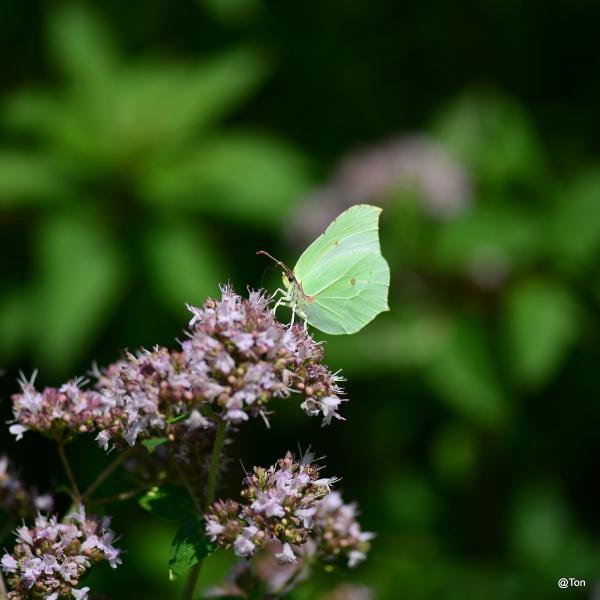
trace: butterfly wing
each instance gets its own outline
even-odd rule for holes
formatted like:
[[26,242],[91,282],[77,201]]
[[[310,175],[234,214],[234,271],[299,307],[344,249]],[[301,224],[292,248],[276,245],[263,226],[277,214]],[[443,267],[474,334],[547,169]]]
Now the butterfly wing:
[[378,231],[380,208],[368,205],[357,205],[350,208],[336,218],[322,235],[303,253],[294,269],[294,274],[302,286],[304,294],[311,299],[300,307],[309,323],[324,332],[334,334],[350,334],[359,330],[381,312],[389,309],[387,303],[390,274],[388,265],[381,254]]

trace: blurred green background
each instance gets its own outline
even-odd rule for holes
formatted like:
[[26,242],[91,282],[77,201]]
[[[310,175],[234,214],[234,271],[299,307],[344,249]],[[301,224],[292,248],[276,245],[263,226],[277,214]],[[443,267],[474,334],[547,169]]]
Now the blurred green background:
[[[294,597],[326,599],[329,590],[347,579],[363,583],[380,599],[477,599],[593,598],[600,567],[599,464],[600,259],[600,73],[596,31],[600,6],[591,2],[520,3],[509,0],[407,3],[384,0],[285,2],[272,0],[106,1],[102,3],[4,2],[0,5],[0,345],[1,418],[8,419],[17,373],[39,368],[39,383],[51,385],[118,358],[120,349],[173,343],[188,320],[184,302],[199,303],[229,279],[242,293],[246,286],[276,288],[278,275],[254,252],[263,248],[292,264],[306,244],[349,204],[366,201],[384,206],[381,240],[392,269],[391,310],[355,336],[328,340],[327,363],[344,371],[351,400],[342,410],[347,420],[322,429],[290,403],[280,402],[270,431],[259,421],[242,426],[230,453],[246,465],[271,463],[287,449],[310,444],[326,458],[328,473],[342,476],[345,498],[360,501],[364,528],[378,532],[369,561],[349,576],[320,574]],[[173,529],[125,507],[115,507],[115,530],[123,532],[124,566],[114,573],[97,572],[90,585],[114,598],[175,598],[175,586],[167,581],[166,558]],[[15,444],[4,429],[0,442],[43,490],[62,477],[49,443],[32,434]],[[105,456],[90,440],[77,444],[76,471],[89,482]],[[224,572],[228,558],[213,557],[202,575],[205,586]],[[236,495],[243,470],[233,461],[221,493]],[[587,579],[586,589],[557,590],[559,577]]]

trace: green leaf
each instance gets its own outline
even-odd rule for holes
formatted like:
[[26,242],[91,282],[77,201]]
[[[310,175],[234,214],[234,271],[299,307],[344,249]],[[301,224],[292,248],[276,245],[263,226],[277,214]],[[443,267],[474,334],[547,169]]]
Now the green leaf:
[[150,438],[142,441],[142,445],[152,454],[158,446],[165,444],[169,439],[165,437],[161,437],[159,438]]
[[0,152],[0,207],[18,207],[24,205],[52,203],[63,200],[67,192],[64,179],[46,159],[34,155],[5,150]]
[[192,566],[212,553],[216,549],[216,545],[208,540],[205,534],[204,520],[200,517],[194,517],[187,520],[179,529],[172,543],[170,552],[169,565],[170,578],[173,580],[184,573]]
[[96,111],[90,111],[89,101],[73,96],[58,98],[40,91],[24,91],[11,97],[4,112],[4,120],[9,127],[17,131],[26,133],[52,147],[52,155],[58,159],[81,170],[88,168],[97,176],[99,167],[98,158],[101,151],[104,155],[109,151],[114,152],[114,147],[107,148],[114,140],[107,140],[109,132],[105,132],[102,125],[108,111],[106,100],[95,97],[91,103],[97,105]]
[[140,506],[149,512],[154,516],[161,519],[171,521],[180,521],[191,515],[194,511],[194,507],[185,488],[177,486],[152,487],[139,501]]
[[600,169],[594,169],[583,174],[577,179],[560,195],[556,208],[552,213],[550,225],[551,242],[549,246],[557,261],[570,268],[579,268],[588,264],[597,257],[600,250]]
[[[171,93],[174,110],[178,112],[181,123],[203,127],[226,116],[241,106],[258,88],[270,70],[269,60],[263,50],[252,46],[241,46],[206,59],[182,73],[181,87],[176,94]],[[173,64],[169,66],[173,71]]]
[[34,252],[38,275],[35,312],[37,337],[36,345],[40,367],[64,371],[86,348],[107,317],[121,290],[122,274],[120,257],[108,232],[104,228],[100,219],[85,214],[73,212],[58,214],[44,221],[38,229]]
[[558,489],[547,483],[533,482],[523,488],[519,488],[514,501],[515,506],[510,525],[510,533],[515,555],[521,559],[535,564],[539,567],[559,568],[564,562],[565,543],[573,534],[573,525],[568,505]]
[[217,247],[213,243],[208,232],[200,226],[175,220],[165,220],[164,222],[146,231],[144,242],[149,271],[149,279],[155,287],[156,292],[177,315],[182,316],[186,303],[197,305],[202,304],[206,297],[218,294],[218,284],[227,280],[227,271]]
[[456,411],[479,425],[492,428],[502,427],[509,416],[509,406],[498,376],[493,358],[490,352],[490,341],[485,337],[483,324],[469,317],[463,317],[458,319],[452,332],[448,337],[447,342],[425,372],[430,384],[445,402]]
[[18,289],[13,291],[5,290],[0,298],[0,364],[6,365],[8,360],[17,357],[23,349],[31,332],[31,312],[32,300],[30,295],[27,291]]
[[168,206],[176,204],[208,213],[260,227],[272,227],[282,222],[289,212],[290,207],[308,190],[309,177],[307,165],[304,159],[288,145],[271,137],[249,132],[240,132],[216,138],[200,147],[161,165],[156,165],[148,172],[143,195],[156,204]]
[[97,15],[83,4],[70,3],[54,13],[54,17],[51,23],[50,34],[50,42],[51,54],[64,74],[79,83],[84,82],[88,83],[105,80],[117,62],[114,54],[113,43],[106,28]]
[[236,26],[246,25],[254,20],[261,14],[264,9],[262,0],[199,0],[200,3],[217,19],[226,25],[238,25]]
[[186,142],[196,137],[199,131],[215,124],[220,119],[237,109],[255,91],[267,72],[267,62],[263,53],[252,47],[241,47],[234,50],[214,56],[192,64],[151,62],[134,64],[124,68],[117,82],[106,92],[109,103],[107,120],[101,113],[97,116],[118,142],[124,160],[130,161],[135,156],[141,162],[150,163],[147,169],[151,173],[157,156],[170,156]]
[[171,424],[175,424],[187,419],[190,415],[190,413],[183,413],[183,414],[167,419],[167,423]]
[[527,115],[520,105],[513,99],[488,90],[469,90],[446,107],[436,120],[434,130],[449,151],[462,162],[483,182],[500,188],[516,182],[529,182],[536,179],[545,168],[545,160],[540,142],[528,119]]
[[475,472],[479,456],[478,441],[469,429],[459,424],[452,424],[443,426],[437,433],[432,446],[432,457],[433,463],[440,477],[450,483],[462,484],[470,480]]
[[[328,359],[334,369],[343,368],[345,373],[354,376],[370,376],[377,373],[402,372],[407,368],[423,367],[435,360],[440,350],[446,343],[451,328],[447,316],[431,311],[409,310],[404,307],[397,307],[389,314],[382,315],[361,332],[351,336],[327,336]],[[373,347],[380,349],[376,354],[371,351]]]
[[436,267],[448,272],[462,272],[473,277],[494,277],[495,272],[500,278],[516,266],[522,267],[530,265],[540,253],[541,242],[538,224],[534,219],[526,217],[522,212],[499,204],[478,206],[468,213],[445,224],[432,244],[433,258]]
[[533,388],[544,384],[558,368],[569,347],[576,337],[578,326],[578,306],[568,290],[555,282],[544,280],[532,280],[520,283],[512,288],[505,300],[503,318],[507,356],[516,380],[523,385]]

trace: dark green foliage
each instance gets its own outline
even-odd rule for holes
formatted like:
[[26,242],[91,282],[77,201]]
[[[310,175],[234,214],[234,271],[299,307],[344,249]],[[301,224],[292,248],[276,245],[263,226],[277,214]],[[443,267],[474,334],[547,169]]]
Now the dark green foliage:
[[202,518],[194,517],[184,522],[177,532],[171,546],[169,557],[169,571],[171,579],[175,579],[185,573],[188,569],[199,561],[207,557],[215,550],[215,546],[208,540],[204,533],[204,522]]
[[194,512],[194,508],[188,493],[184,488],[176,486],[163,486],[161,487],[154,487],[147,491],[139,500],[140,506],[149,512],[155,517],[169,521],[181,521],[189,516]]
[[[9,401],[18,371],[39,368],[38,382],[51,385],[117,358],[117,349],[172,343],[189,317],[183,304],[200,303],[230,279],[241,293],[246,286],[278,288],[281,279],[254,252],[263,248],[292,265],[307,241],[294,234],[306,194],[329,181],[338,160],[348,152],[409,130],[425,132],[468,171],[472,193],[462,210],[440,219],[424,209],[423,190],[405,185],[367,201],[384,205],[381,240],[392,269],[391,311],[354,336],[327,339],[326,364],[344,371],[351,400],[341,411],[348,420],[324,430],[283,406],[267,431],[259,422],[241,426],[234,453],[245,465],[266,464],[288,447],[313,445],[333,472],[342,473],[345,498],[360,500],[364,528],[378,532],[370,558],[351,578],[373,587],[377,599],[541,600],[560,593],[571,598],[585,597],[579,590],[556,590],[558,577],[588,578],[588,596],[600,563],[597,472],[600,376],[600,173],[597,114],[600,77],[593,63],[599,8],[591,3],[398,3],[391,0],[292,4],[267,0],[199,0],[180,4],[159,0],[148,3],[105,2],[95,7],[13,2],[0,10],[0,128],[0,362],[1,420],[9,420]],[[113,574],[91,575],[90,587],[116,600],[139,597],[155,600],[177,596],[164,570],[176,524],[115,507],[114,529],[123,533],[124,565]],[[15,443],[4,432],[0,445],[26,467],[27,479],[47,490],[57,469],[44,439]],[[199,521],[188,521],[179,532],[171,551],[171,571],[179,575],[209,551]],[[189,508],[182,489],[160,488],[141,499],[145,509],[162,519],[183,520]],[[223,579],[232,556],[217,552],[203,564],[200,590]],[[93,473],[102,458],[96,446],[79,444],[73,452],[77,474]],[[321,600],[338,576],[324,573],[299,588],[294,598]],[[219,483],[225,495],[235,495],[244,471],[235,462]],[[150,453],[164,440],[147,442]]]

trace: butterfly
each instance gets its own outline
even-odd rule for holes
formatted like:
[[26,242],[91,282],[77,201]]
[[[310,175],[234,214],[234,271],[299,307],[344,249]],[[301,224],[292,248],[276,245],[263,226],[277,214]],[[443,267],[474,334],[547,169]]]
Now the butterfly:
[[328,334],[349,334],[356,333],[383,311],[389,310],[388,301],[390,274],[388,263],[382,255],[379,240],[379,217],[382,209],[373,205],[361,204],[351,207],[336,217],[323,233],[302,253],[293,270],[264,251],[257,252],[272,259],[282,268],[284,288],[278,289],[274,295],[281,294],[273,310],[282,305],[292,308],[292,324],[296,314],[307,323]]

